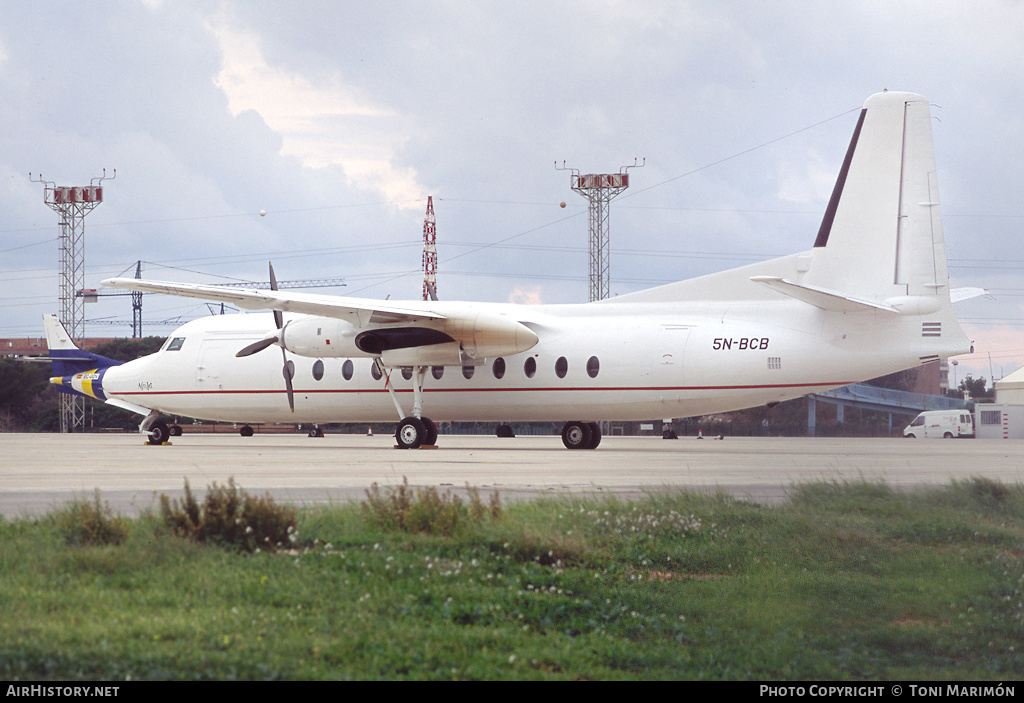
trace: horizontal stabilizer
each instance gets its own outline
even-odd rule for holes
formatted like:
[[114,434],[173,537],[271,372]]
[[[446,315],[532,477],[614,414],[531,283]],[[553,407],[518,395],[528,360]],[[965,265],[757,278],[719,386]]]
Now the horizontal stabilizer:
[[966,287],[964,288],[957,288],[950,291],[951,302],[955,303],[981,296],[989,294],[986,289],[973,287]]
[[81,362],[93,365],[97,357],[95,354],[89,356],[54,356],[32,357],[15,357],[18,361],[31,362]]
[[886,304],[853,297],[839,292],[805,284],[796,283],[780,277],[766,276],[753,276],[750,280],[767,286],[780,293],[827,311],[847,313],[883,311],[893,313],[899,313],[899,309]]

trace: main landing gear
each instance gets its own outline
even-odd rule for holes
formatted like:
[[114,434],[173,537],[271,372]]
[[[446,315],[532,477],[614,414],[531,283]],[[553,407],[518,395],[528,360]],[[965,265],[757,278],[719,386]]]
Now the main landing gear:
[[595,422],[570,421],[564,425],[561,434],[563,443],[567,449],[595,449],[600,443],[602,436],[600,425]]
[[399,449],[414,449],[423,446],[432,446],[436,444],[438,432],[436,423],[425,417],[418,418],[411,416],[403,419],[397,427],[395,435]]
[[[390,379],[386,382],[386,386],[401,420],[396,429],[395,436],[398,449],[414,449],[424,446],[434,446],[437,440],[438,432],[436,423],[422,415],[422,405],[423,383],[429,366],[415,366],[413,376],[413,402],[412,415],[405,416],[395,392],[390,383]],[[377,359],[378,369],[384,374],[383,365]]]
[[[426,446],[435,446],[438,434],[437,424],[422,414],[423,398],[423,384],[429,366],[414,366],[413,371],[413,406],[411,415],[406,416],[390,383],[390,377],[385,383],[400,419],[395,432],[398,449],[413,449]],[[594,449],[600,444],[602,432],[598,422],[569,421],[564,425],[561,434],[564,445],[570,449]],[[378,358],[375,362],[382,375],[387,375],[383,365]]]

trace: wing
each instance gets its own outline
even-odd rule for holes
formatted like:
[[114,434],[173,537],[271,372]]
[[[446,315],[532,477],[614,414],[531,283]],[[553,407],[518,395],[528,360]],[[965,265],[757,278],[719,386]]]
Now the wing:
[[277,291],[233,288],[211,285],[149,281],[132,278],[112,278],[101,281],[102,285],[131,290],[195,298],[210,301],[228,303],[247,310],[276,310],[344,319],[358,328],[373,324],[404,323],[420,322],[432,319],[440,320],[447,316],[425,310],[419,310],[409,306],[395,306],[373,300],[338,296],[328,296]]
[[[474,359],[515,354],[533,347],[539,340],[537,334],[521,322],[501,312],[488,311],[482,307],[465,303],[408,301],[398,304],[350,297],[316,295],[268,290],[240,289],[209,285],[148,281],[132,278],[115,278],[101,281],[106,286],[228,303],[243,309],[262,310],[266,309],[339,319],[368,332],[374,337],[359,349],[373,355],[381,355],[387,365],[406,365],[447,363],[459,364],[463,353]],[[309,355],[282,341],[286,334],[278,332],[273,341],[268,337],[264,344],[278,343],[298,354]],[[438,349],[443,343],[450,345],[443,350]]]

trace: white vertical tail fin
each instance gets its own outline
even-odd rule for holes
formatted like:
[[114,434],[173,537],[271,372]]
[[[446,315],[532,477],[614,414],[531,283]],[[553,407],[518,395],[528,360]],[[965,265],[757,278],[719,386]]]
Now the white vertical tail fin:
[[685,300],[777,300],[781,294],[829,312],[945,316],[955,325],[950,302],[984,293],[979,288],[950,293],[938,194],[929,105],[924,96],[903,92],[882,92],[869,97],[863,105],[813,248],[805,252],[614,298],[621,302],[661,302]]
[[941,296],[948,302],[948,283],[928,101],[920,95],[901,92],[884,92],[869,97],[862,110],[815,244],[813,262],[801,282],[877,301],[904,296]]
[[59,319],[56,314],[44,314],[43,317],[44,326],[48,347],[51,353],[57,350],[65,351],[78,349],[67,330]]

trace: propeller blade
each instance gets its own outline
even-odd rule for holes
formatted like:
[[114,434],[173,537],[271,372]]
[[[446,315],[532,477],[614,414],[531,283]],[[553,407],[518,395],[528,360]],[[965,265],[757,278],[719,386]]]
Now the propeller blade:
[[[269,262],[269,270],[270,288],[273,292],[278,290],[278,286],[272,263],[273,262]],[[283,312],[274,309],[273,314],[276,326],[279,330],[284,326],[283,318]]]
[[247,346],[236,353],[236,357],[245,357],[256,353],[274,344],[278,339],[277,335],[263,339]]
[[283,375],[286,387],[288,401],[291,412],[294,412],[294,400],[292,380],[292,376],[284,348],[282,352],[284,358]]
[[[292,381],[292,377],[287,356],[286,350],[282,345],[282,354],[284,362],[283,369],[283,375],[285,382],[288,402],[291,412],[294,412],[294,398]],[[273,343],[282,339],[284,323],[283,318],[283,312],[274,309],[273,313],[276,326],[279,332],[269,343]],[[272,263],[268,261],[269,267],[270,288],[273,292],[278,290],[278,286]],[[254,346],[261,343],[257,343],[249,346]]]

